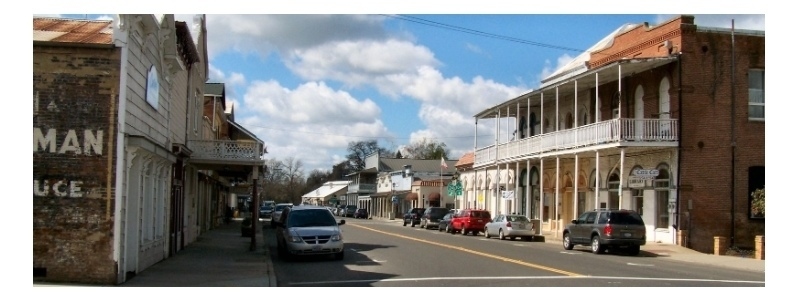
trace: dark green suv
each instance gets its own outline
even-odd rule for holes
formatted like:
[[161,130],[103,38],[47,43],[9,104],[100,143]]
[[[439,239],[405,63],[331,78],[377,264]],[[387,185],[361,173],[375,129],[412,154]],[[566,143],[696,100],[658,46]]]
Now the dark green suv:
[[644,223],[640,215],[634,211],[628,210],[596,210],[583,213],[576,220],[572,220],[571,224],[566,227],[563,232],[563,247],[567,250],[572,250],[574,245],[579,245],[590,246],[593,253],[598,254],[604,253],[609,248],[626,250],[629,255],[638,255],[641,246],[646,244],[646,231]]

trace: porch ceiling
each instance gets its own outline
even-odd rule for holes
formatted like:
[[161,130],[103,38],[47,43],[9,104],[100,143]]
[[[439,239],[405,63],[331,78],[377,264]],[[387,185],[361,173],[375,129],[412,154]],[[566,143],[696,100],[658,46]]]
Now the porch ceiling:
[[[485,110],[473,116],[479,119],[490,119],[498,117],[498,110],[500,118],[515,117],[528,114],[527,103],[530,98],[531,108],[536,108],[535,111],[539,111],[540,102],[543,94],[545,106],[555,101],[557,91],[560,98],[574,96],[575,92],[575,84],[577,81],[577,88],[578,92],[593,88],[598,85],[603,85],[612,82],[617,82],[620,77],[624,78],[639,73],[662,66],[677,60],[677,56],[663,57],[632,59],[618,61],[608,65],[576,75],[542,88],[529,92]],[[595,80],[595,74],[597,74],[597,80]],[[519,103],[519,111],[516,109]]]

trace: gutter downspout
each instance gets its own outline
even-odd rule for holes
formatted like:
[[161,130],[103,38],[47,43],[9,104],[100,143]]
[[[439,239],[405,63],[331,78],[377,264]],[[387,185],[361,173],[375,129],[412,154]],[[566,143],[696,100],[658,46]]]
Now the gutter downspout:
[[121,16],[118,14],[116,18],[117,24],[114,28],[114,44],[121,51],[120,64],[120,73],[118,105],[118,118],[116,142],[116,164],[115,189],[114,236],[113,258],[116,262],[117,266],[117,283],[121,283],[125,281],[125,277],[124,250],[127,248],[123,246],[122,233],[123,216],[122,214],[124,203],[123,197],[128,194],[124,183],[127,177],[127,171],[125,149],[126,134],[125,129],[126,105],[127,101],[128,61],[128,37],[130,25],[120,20]]
[[[683,98],[682,81],[682,63],[681,58],[682,54],[680,51],[677,55],[678,61],[678,88],[679,114],[678,151],[676,177],[677,192],[676,193],[676,210],[678,213],[676,217],[676,223],[679,227],[675,229],[680,231],[683,227],[681,225],[681,191],[680,193],[681,185],[681,177],[680,173],[682,166],[681,164],[683,148],[682,149],[683,131],[683,115],[682,102]],[[685,245],[678,245],[688,248],[689,246],[689,234],[691,231],[691,227],[687,223],[687,228],[688,230],[686,238],[682,240]],[[687,218],[690,219],[690,211],[687,209]]]
[[734,31],[734,21],[732,18],[731,23],[731,101],[731,174],[730,172],[731,178],[731,226],[729,247],[735,245],[735,192],[736,188],[735,177],[735,169],[736,165],[735,161],[736,155],[736,132],[735,119],[736,113],[735,106],[735,54]]

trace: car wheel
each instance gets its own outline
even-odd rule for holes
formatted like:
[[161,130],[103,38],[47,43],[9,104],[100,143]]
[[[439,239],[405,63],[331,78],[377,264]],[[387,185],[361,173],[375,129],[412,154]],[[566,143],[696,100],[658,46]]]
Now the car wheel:
[[407,224],[405,220],[403,222],[403,226],[407,226]]
[[461,234],[463,235],[467,235],[468,234],[468,230],[467,232],[466,228],[462,228],[461,230]]
[[490,234],[488,228],[484,228],[484,237],[488,239],[490,238]]
[[523,239],[526,241],[530,242],[534,239],[533,238],[532,236],[528,236]]
[[475,236],[477,236],[479,232],[480,231],[472,231],[472,235]]
[[412,219],[411,226],[411,227],[415,227],[415,225],[416,225],[413,221]]
[[440,225],[438,228],[439,233],[440,232],[444,231],[443,230]]
[[454,232],[449,223],[447,226],[446,224],[446,229],[444,230],[448,233],[454,234]]
[[341,251],[341,252],[334,254],[335,261],[336,260],[343,260],[344,256],[344,250]]
[[499,239],[501,240],[505,240],[506,238],[505,234],[504,234],[502,229],[500,229],[498,235],[499,233]]
[[591,248],[593,253],[596,254],[601,254],[605,252],[606,248],[605,246],[600,244],[599,237],[600,236],[594,235],[592,239]]
[[628,250],[628,254],[632,256],[636,256],[639,254],[640,250],[640,246],[638,245],[631,245],[633,246],[629,246]]
[[574,246],[571,241],[571,239],[569,233],[564,233],[562,243],[563,241],[563,245],[564,249],[568,250],[572,250],[574,247]]

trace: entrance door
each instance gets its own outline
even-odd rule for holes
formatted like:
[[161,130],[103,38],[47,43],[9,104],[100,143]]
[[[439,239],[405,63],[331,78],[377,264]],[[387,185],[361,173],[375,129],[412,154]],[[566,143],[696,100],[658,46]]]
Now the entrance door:
[[564,193],[561,198],[562,202],[561,209],[561,218],[562,229],[569,224],[570,224],[571,220],[576,219],[573,212],[574,206],[573,192],[569,191]]

